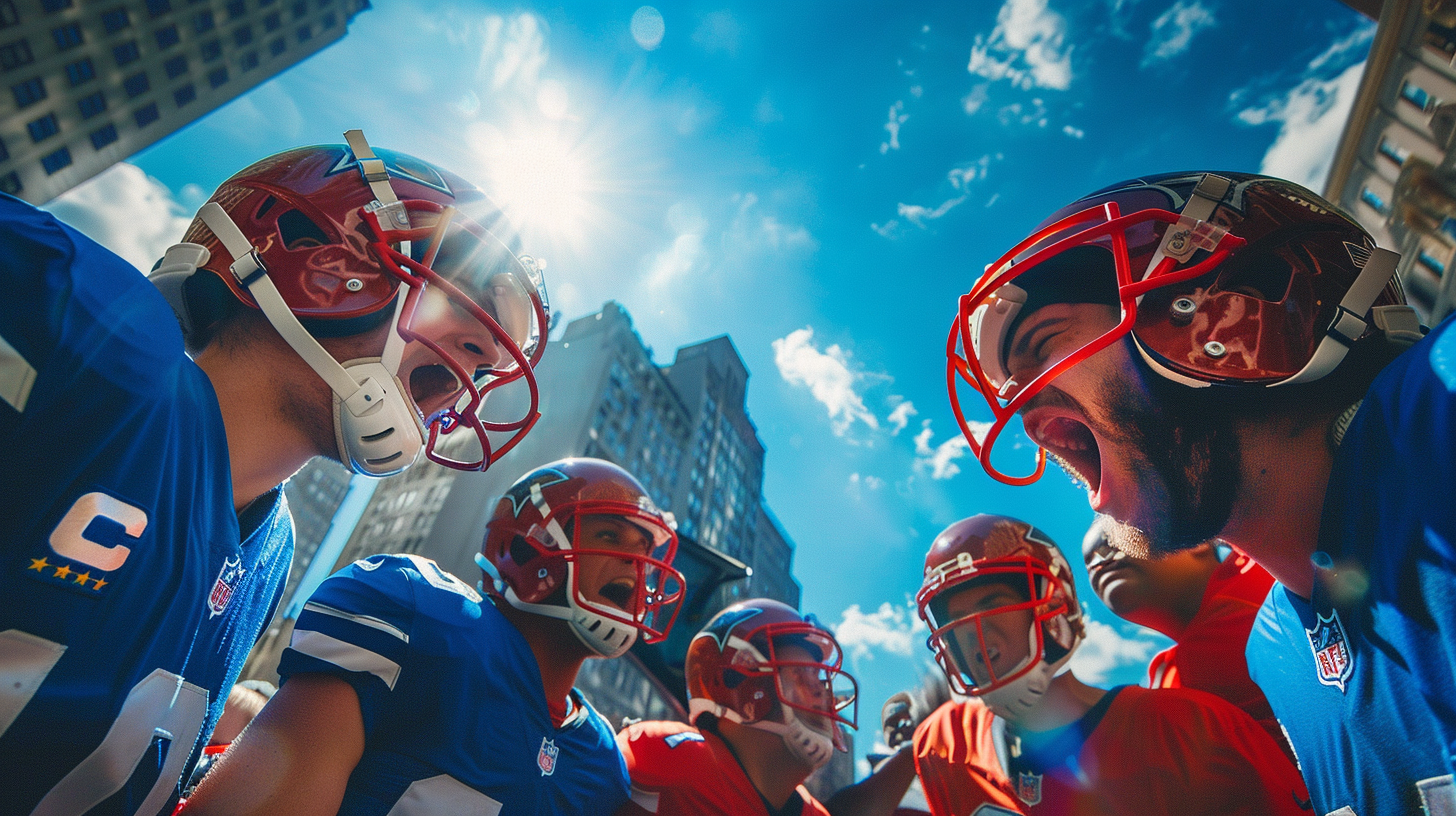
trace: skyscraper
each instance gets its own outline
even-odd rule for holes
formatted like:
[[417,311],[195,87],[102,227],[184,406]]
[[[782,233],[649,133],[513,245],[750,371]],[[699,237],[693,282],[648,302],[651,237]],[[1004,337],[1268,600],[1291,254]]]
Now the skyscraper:
[[0,190],[39,205],[227,102],[344,36],[350,19],[371,6],[367,0],[71,0],[0,0],[0,73],[9,91],[0,95]]

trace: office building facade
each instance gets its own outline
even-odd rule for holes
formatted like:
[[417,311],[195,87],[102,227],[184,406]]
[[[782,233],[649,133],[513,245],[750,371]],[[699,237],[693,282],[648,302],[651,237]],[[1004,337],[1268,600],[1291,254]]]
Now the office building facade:
[[353,16],[370,7],[367,0],[0,0],[0,73],[7,90],[0,94],[0,190],[39,205],[54,198],[343,37]]

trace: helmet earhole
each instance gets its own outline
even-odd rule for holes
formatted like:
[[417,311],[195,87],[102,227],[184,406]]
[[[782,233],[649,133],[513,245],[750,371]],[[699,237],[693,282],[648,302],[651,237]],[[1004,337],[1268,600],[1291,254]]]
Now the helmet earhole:
[[512,540],[509,546],[509,554],[511,558],[516,564],[521,565],[527,564],[536,557],[537,552],[526,540],[522,535],[516,535]]

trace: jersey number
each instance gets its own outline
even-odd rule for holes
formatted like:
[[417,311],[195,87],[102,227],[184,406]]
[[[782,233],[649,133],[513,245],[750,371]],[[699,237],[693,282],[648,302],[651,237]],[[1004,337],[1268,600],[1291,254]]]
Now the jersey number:
[[120,525],[129,539],[138,539],[148,524],[147,513],[141,509],[105,493],[91,492],[78,498],[52,532],[49,542],[55,552],[64,557],[109,573],[122,566],[131,552],[129,547],[119,544],[109,547],[85,537],[84,533],[94,519],[105,518]]
[[[158,812],[169,798],[197,741],[208,710],[208,691],[160,668],[145,677],[130,690],[117,717],[99,746],[49,791],[32,812],[32,816],[80,816],[122,788],[156,739],[171,743],[158,778],[136,813],[149,814]],[[7,729],[36,692],[67,647],[17,630],[0,631],[0,735]]]

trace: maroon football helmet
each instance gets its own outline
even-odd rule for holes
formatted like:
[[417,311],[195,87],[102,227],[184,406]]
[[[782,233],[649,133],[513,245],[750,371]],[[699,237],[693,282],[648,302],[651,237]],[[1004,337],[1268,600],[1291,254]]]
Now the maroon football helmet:
[[[1350,345],[1374,334],[1418,339],[1420,329],[1394,275],[1397,254],[1379,248],[1361,227],[1315,193],[1287,181],[1249,174],[1188,172],[1147,177],[1113,185],[1064,207],[984,271],[960,303],[947,343],[947,382],[953,410],[971,448],[991,476],[1014,485],[1037,480],[1045,466],[1045,450],[1039,449],[1034,473],[1021,477],[1007,476],[991,463],[991,448],[1011,417],[1056,377],[1130,333],[1139,354],[1158,375],[1188,386],[1273,386],[1316,381],[1336,368]],[[1008,347],[1020,321],[1051,303],[1096,303],[1112,307],[1108,321],[1091,341],[1016,378],[1007,368]],[[959,381],[968,384],[987,402],[993,422],[967,422],[957,391]]]
[[[597,654],[613,658],[628,650],[640,634],[648,644],[665,639],[675,618],[685,586],[684,577],[670,566],[678,543],[671,515],[658,509],[635,478],[615,464],[599,459],[571,458],[544,465],[519,478],[501,497],[489,522],[481,556],[477,560],[483,568],[497,573],[504,584],[502,596],[516,608],[569,621],[575,634]],[[583,557],[600,556],[626,565],[613,582],[600,590],[601,600],[588,596],[598,588],[582,586]],[[586,541],[584,532],[594,517],[612,517],[617,528]],[[642,538],[642,552],[634,553],[626,549],[628,537]],[[612,546],[621,538],[623,549]]]
[[[544,350],[547,301],[539,264],[527,256],[517,257],[492,231],[507,228],[497,207],[471,183],[407,154],[370,148],[359,131],[348,132],[348,145],[311,146],[283,152],[251,165],[223,183],[193,221],[182,243],[171,248],[152,277],[178,310],[186,331],[209,312],[204,294],[220,290],[189,279],[200,269],[221,282],[232,298],[260,311],[336,393],[336,424],[341,460],[357,472],[381,477],[404,470],[423,448],[431,460],[457,469],[481,471],[515,445],[538,419],[534,367]],[[335,361],[315,338],[360,334],[392,320],[382,358]],[[484,422],[478,415],[487,391],[523,378],[531,395],[524,417],[510,422]],[[444,437],[463,425],[473,432],[479,447],[461,462],[438,451]],[[486,431],[513,434],[493,447]],[[410,363],[401,382],[401,358]]]
[[[1058,547],[1046,534],[1026,523],[1010,517],[982,514],[958,521],[938,535],[926,556],[923,584],[916,597],[919,614],[932,631],[927,641],[954,691],[978,696],[999,713],[1013,717],[1027,712],[1045,692],[1052,678],[1067,661],[1085,634],[1070,566]],[[958,614],[949,611],[949,600],[961,591],[992,582],[1008,587],[1018,600]],[[1014,641],[996,643],[987,633],[988,627],[1003,631],[1005,621],[1026,619],[1026,631],[1014,635],[1028,638],[1025,658],[1016,659],[1020,644]]]
[[842,667],[842,652],[832,633],[815,620],[776,600],[756,599],[736,603],[719,612],[691,641],[685,663],[691,721],[706,713],[781,735],[792,752],[816,767],[829,759],[832,749],[848,750],[840,725],[856,728],[857,683]]

